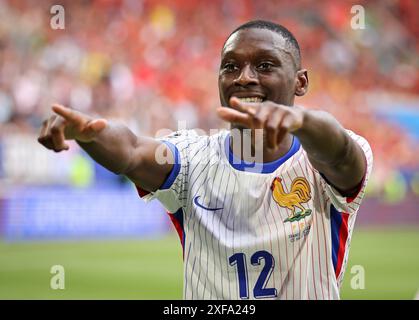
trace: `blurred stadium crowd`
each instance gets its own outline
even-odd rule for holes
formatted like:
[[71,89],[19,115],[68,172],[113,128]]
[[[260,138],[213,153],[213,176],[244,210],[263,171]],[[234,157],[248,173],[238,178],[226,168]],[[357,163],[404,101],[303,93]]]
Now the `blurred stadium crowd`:
[[[231,31],[245,21],[260,18],[281,23],[294,33],[301,47],[303,64],[309,71],[310,87],[306,97],[295,100],[298,104],[330,111],[348,128],[366,137],[372,146],[375,160],[374,174],[369,193],[400,201],[406,192],[419,195],[418,137],[403,125],[383,116],[401,108],[409,114],[417,115],[419,111],[418,37],[419,29],[417,18],[419,2],[413,0],[373,1],[309,1],[241,0],[237,1],[151,0],[60,1],[65,10],[65,30],[53,30],[50,25],[52,1],[2,1],[0,3],[0,145],[9,160],[4,160],[0,176],[16,183],[24,182],[24,175],[15,168],[16,174],[10,177],[11,168],[26,154],[25,162],[30,162],[32,154],[25,153],[36,136],[43,120],[49,115],[51,103],[56,102],[84,111],[123,121],[138,134],[154,135],[162,128],[176,129],[179,121],[185,121],[188,128],[198,127],[207,130],[221,126],[213,111],[219,104],[217,81],[220,51],[225,40]],[[358,3],[365,8],[366,29],[354,31],[351,26],[351,6]],[[5,151],[7,146],[21,150]]]

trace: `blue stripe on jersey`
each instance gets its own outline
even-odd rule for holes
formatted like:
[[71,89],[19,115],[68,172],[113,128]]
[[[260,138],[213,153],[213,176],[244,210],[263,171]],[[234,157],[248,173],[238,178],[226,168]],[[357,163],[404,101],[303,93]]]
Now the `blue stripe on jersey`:
[[175,180],[180,171],[181,165],[180,155],[178,150],[176,146],[172,143],[168,141],[163,141],[169,148],[174,156],[175,160],[175,162],[170,173],[163,184],[162,185],[159,189],[163,190],[165,189],[169,189]]
[[335,207],[331,204],[330,206],[331,224],[332,247],[332,257],[334,269],[336,271],[339,249],[339,234],[342,222],[342,217],[341,213],[337,211]]
[[183,219],[184,213],[182,208],[181,208],[177,210],[176,213],[173,214],[174,218],[177,220],[180,225],[182,229],[182,238],[181,243],[183,251],[184,254],[185,241],[185,237],[184,222],[184,217]]
[[232,167],[240,171],[252,172],[257,173],[272,173],[284,163],[298,151],[300,147],[300,143],[297,137],[293,136],[293,141],[291,146],[288,152],[282,157],[274,161],[261,163],[255,162],[247,162],[243,160],[236,157],[233,153],[230,146],[230,141],[231,137],[229,133],[225,140],[225,152]]

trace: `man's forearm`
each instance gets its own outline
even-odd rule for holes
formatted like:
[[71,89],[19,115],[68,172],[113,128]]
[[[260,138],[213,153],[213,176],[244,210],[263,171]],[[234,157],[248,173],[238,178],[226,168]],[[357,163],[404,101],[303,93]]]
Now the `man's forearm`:
[[350,151],[350,138],[343,127],[340,124],[332,115],[323,111],[306,110],[301,109],[304,114],[303,127],[292,133],[298,137],[303,147],[312,160],[332,166],[336,165],[345,158],[346,154]]
[[321,111],[303,110],[304,114],[303,126],[294,133],[299,139],[313,167],[323,174],[329,182],[333,185],[344,195],[351,196],[357,192],[360,183],[366,171],[366,161],[362,149],[349,135],[346,131],[334,117],[326,112]]
[[[154,191],[159,188],[166,178],[172,167],[173,158],[168,149],[165,145],[150,137],[138,137],[124,125],[112,123],[108,123],[110,124],[96,136],[94,138],[92,142],[87,143],[76,141],[95,161],[116,174],[123,174],[138,186],[148,191]],[[157,163],[155,157],[157,150],[162,144],[170,162],[162,164]]]
[[[59,152],[70,149],[64,140],[75,140],[95,161],[116,174],[123,174],[140,187],[151,192],[157,190],[163,183],[173,167],[174,159],[170,150],[164,143],[149,137],[138,137],[124,125],[113,123],[99,117],[95,118],[75,110],[59,105],[53,105],[52,110],[56,113],[43,123],[38,140],[46,148]],[[163,161],[157,161],[156,155],[161,155],[163,153]]]
[[137,137],[132,133],[130,129],[123,125],[109,122],[107,127],[96,136],[93,141],[87,143],[76,140],[80,147],[86,151],[95,161],[116,174],[123,174],[128,170],[132,162],[132,150],[136,147],[137,141]]

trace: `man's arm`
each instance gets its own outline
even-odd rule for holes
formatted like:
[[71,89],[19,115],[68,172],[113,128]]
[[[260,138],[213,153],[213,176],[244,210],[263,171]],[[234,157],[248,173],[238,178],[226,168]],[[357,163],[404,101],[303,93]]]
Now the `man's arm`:
[[314,168],[324,175],[327,181],[331,184],[344,196],[352,196],[357,192],[366,172],[367,165],[363,151],[356,141],[351,138],[347,132],[333,116],[327,112],[321,111],[308,110],[301,107],[293,107],[295,111],[303,114],[303,125],[298,129],[292,133],[298,137],[303,147],[307,153],[309,159]]
[[290,133],[298,137],[312,164],[326,179],[333,186],[344,196],[354,196],[366,172],[367,165],[362,149],[349,135],[346,131],[333,116],[326,112],[309,110],[298,106],[290,107],[277,104],[270,101],[259,103],[245,103],[233,97],[230,101],[231,108],[220,107],[217,111],[221,118],[232,123],[239,123],[249,128],[266,130],[267,148],[276,149],[286,135]]
[[[147,191],[155,191],[161,186],[173,167],[173,155],[164,144],[152,138],[144,137],[138,137],[123,125],[112,123],[104,119],[97,119],[74,110],[54,104],[53,109],[55,114],[44,122],[38,141],[47,148],[59,152],[69,148],[64,140],[75,140],[95,161],[116,174],[121,174],[126,176],[138,186]],[[157,148],[164,148],[170,163],[162,164],[157,163],[155,156]]]

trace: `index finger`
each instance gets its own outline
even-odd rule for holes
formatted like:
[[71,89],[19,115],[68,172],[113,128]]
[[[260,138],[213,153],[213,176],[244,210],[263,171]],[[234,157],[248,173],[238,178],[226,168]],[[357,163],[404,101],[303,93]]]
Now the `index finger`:
[[241,112],[237,110],[231,108],[225,107],[218,107],[216,111],[219,117],[228,122],[233,123],[238,123],[243,125],[249,128],[252,126],[252,120],[249,114]]
[[52,110],[57,114],[61,116],[66,120],[70,122],[79,122],[83,120],[82,116],[73,110],[69,108],[63,106],[61,105],[55,104],[52,106]]
[[259,103],[242,102],[241,100],[236,97],[232,97],[231,99],[230,97],[230,106],[234,109],[244,113],[246,113],[253,116],[256,114],[260,106]]

